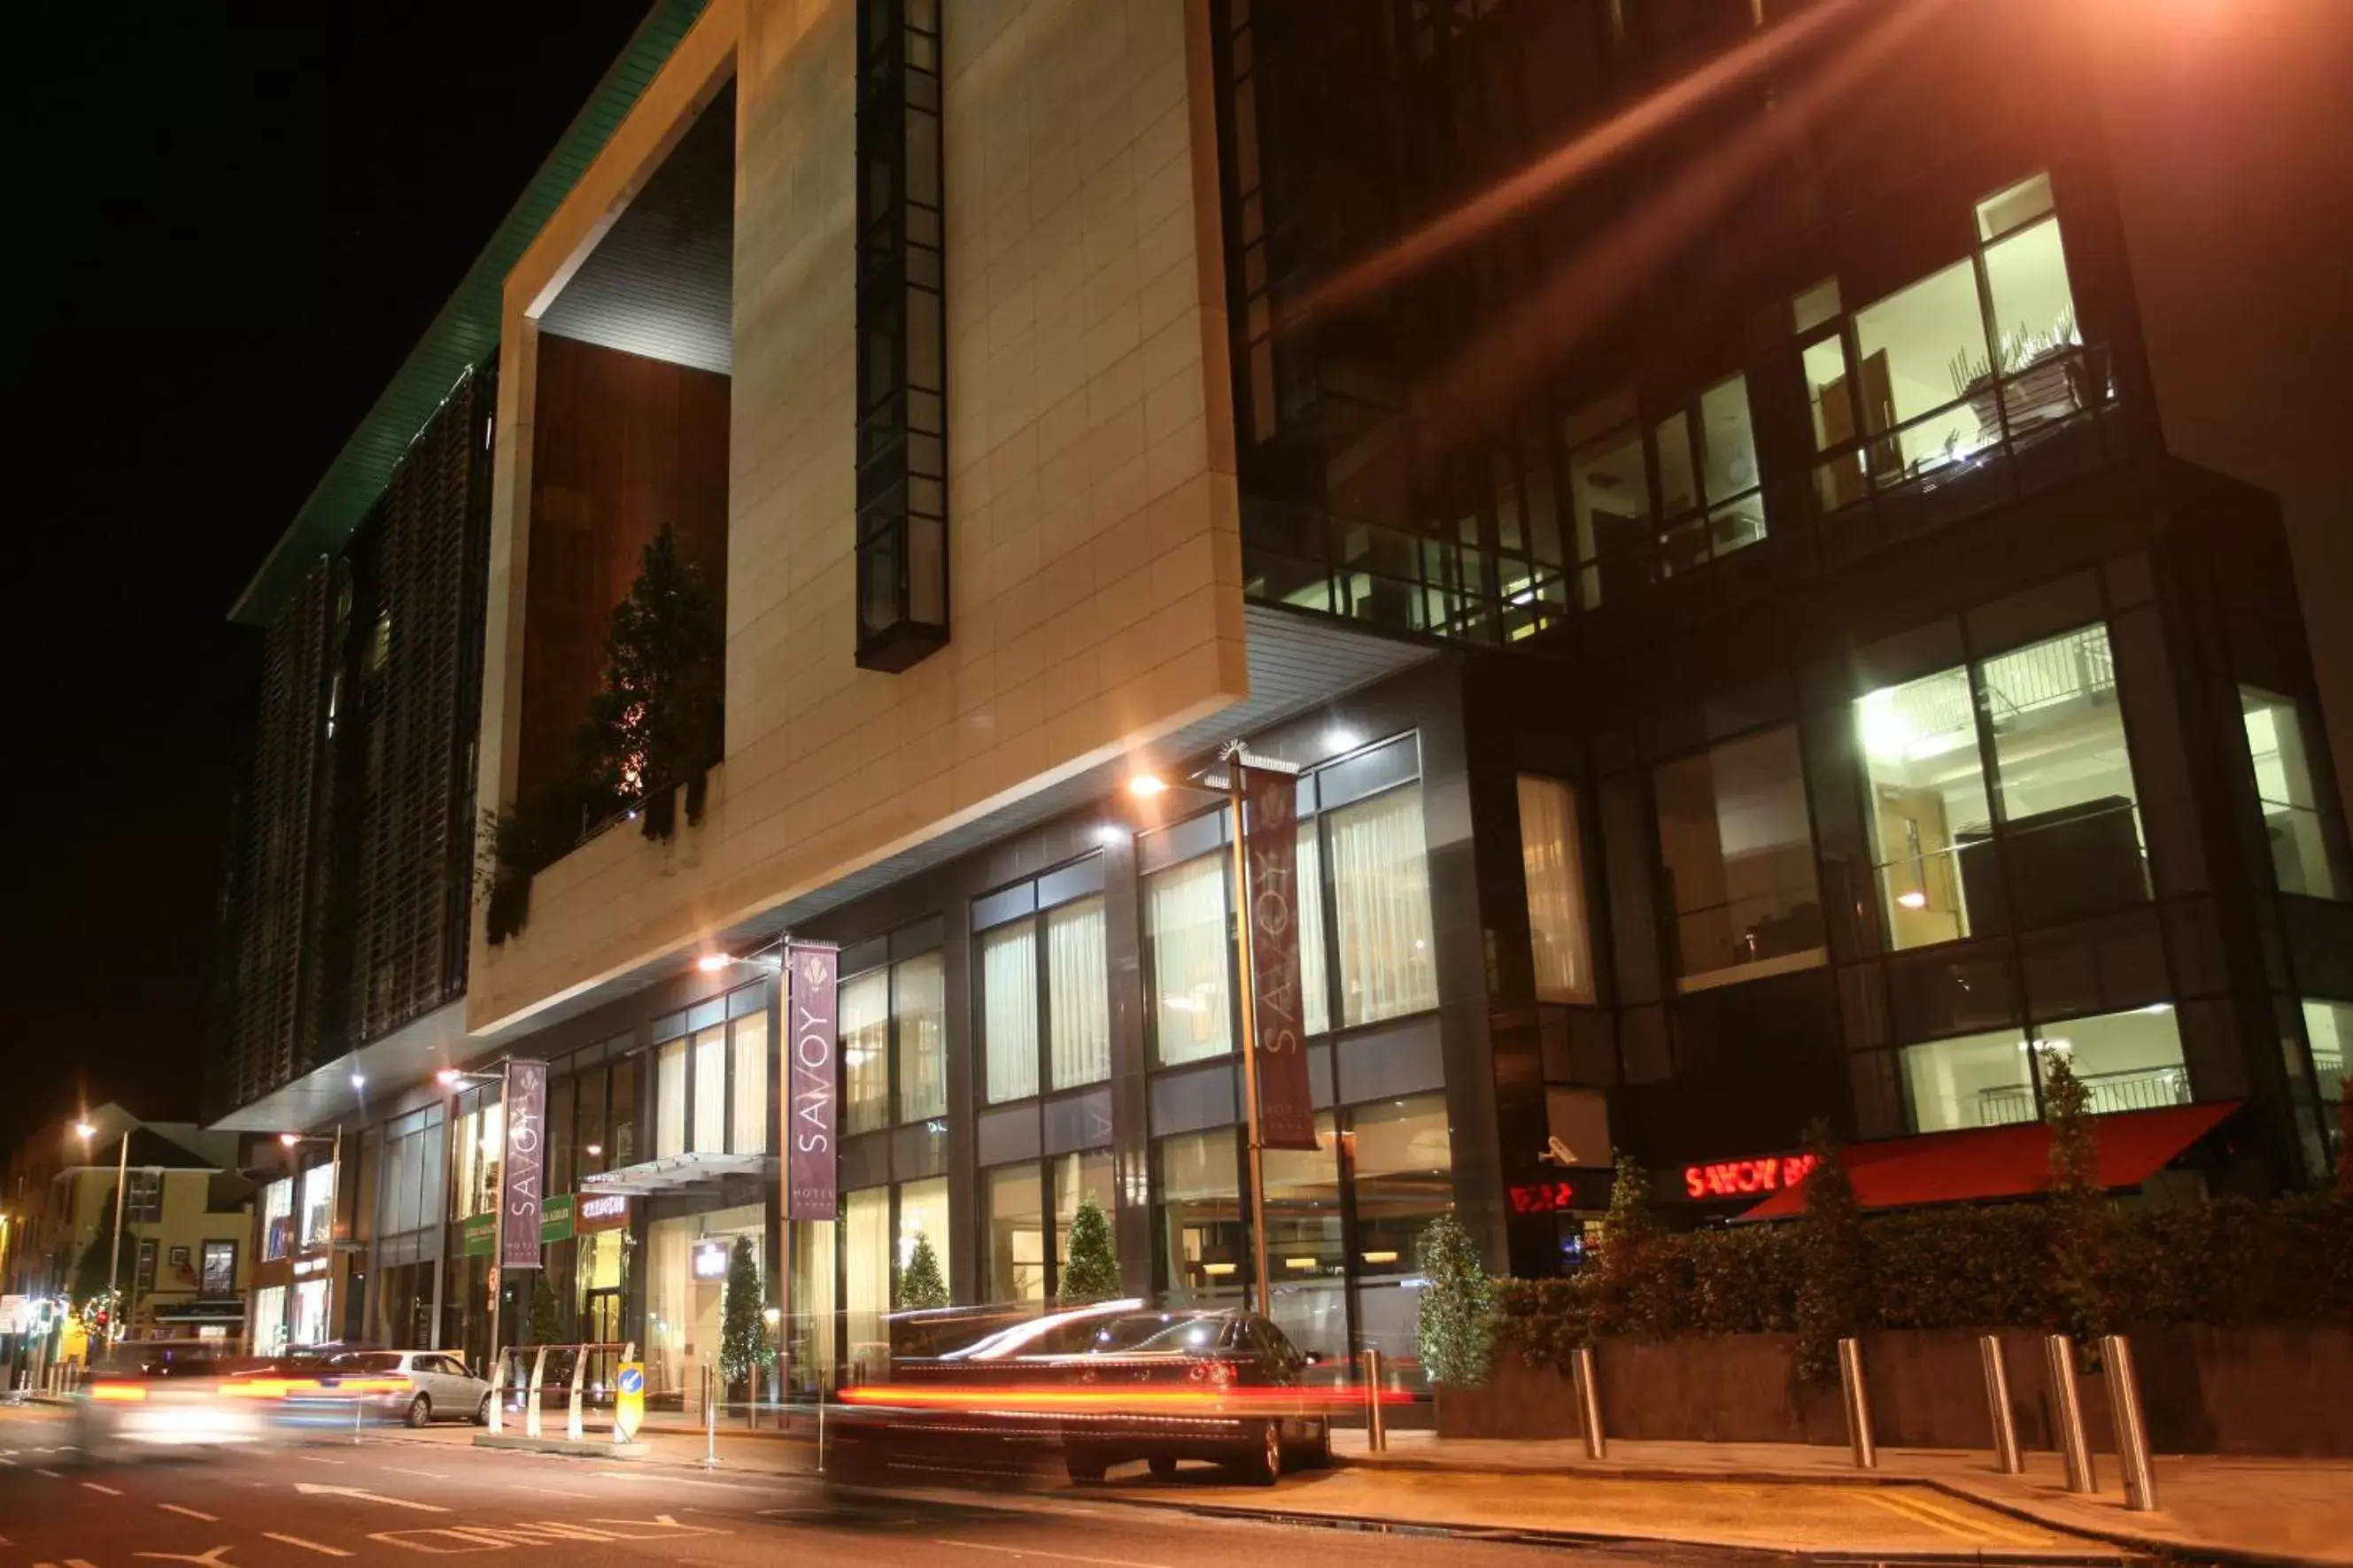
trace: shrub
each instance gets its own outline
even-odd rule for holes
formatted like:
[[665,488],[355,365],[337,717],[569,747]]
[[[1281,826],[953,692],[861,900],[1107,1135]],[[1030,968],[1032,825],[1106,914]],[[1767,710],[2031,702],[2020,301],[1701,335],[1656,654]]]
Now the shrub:
[[1082,1196],[1070,1233],[1069,1254],[1060,1274],[1060,1300],[1066,1308],[1114,1299],[1121,1295],[1121,1280],[1109,1219],[1092,1194]]
[[1476,1244],[1451,1214],[1444,1214],[1432,1220],[1419,1237],[1416,1251],[1418,1266],[1427,1283],[1421,1293],[1418,1313],[1417,1345],[1422,1368],[1433,1384],[1469,1386],[1484,1380],[1492,1353],[1495,1304],[1493,1285]]

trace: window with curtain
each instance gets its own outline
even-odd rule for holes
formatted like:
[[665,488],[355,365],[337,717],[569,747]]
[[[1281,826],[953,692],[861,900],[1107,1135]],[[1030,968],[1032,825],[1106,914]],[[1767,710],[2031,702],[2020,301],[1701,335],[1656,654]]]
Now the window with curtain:
[[1110,1076],[1110,1054],[1106,935],[1103,899],[1095,895],[1050,910],[1045,915],[1052,1087],[1059,1089],[1106,1080]]
[[1320,817],[1307,817],[1299,824],[1297,863],[1297,927],[1300,947],[1303,1026],[1311,1038],[1330,1030],[1330,986],[1326,947],[1327,929],[1323,890]]
[[[842,1304],[850,1364],[864,1380],[874,1380],[886,1373],[891,1355],[884,1316],[890,1309],[893,1271],[890,1215],[890,1190],[884,1186],[852,1191],[843,1194],[841,1230]],[[887,980],[887,972],[878,971],[875,977]]]
[[847,1134],[873,1131],[888,1124],[890,1113],[890,971],[879,968],[841,983],[838,1021],[842,1067],[840,1131]]
[[726,1030],[723,1023],[698,1032],[691,1040],[694,1056],[694,1103],[691,1148],[694,1152],[723,1152],[725,1149],[725,1117],[727,1102],[727,1058]]
[[1585,898],[1576,794],[1568,784],[1556,779],[1523,774],[1516,781],[1535,993],[1542,1001],[1591,1004],[1596,998]]
[[736,1017],[733,1022],[733,1152],[742,1153],[759,1153],[766,1152],[768,1101],[768,1020],[765,1009]]
[[985,932],[978,939],[981,993],[981,1028],[987,1101],[997,1103],[1030,1097],[1039,1091],[1038,987],[1034,920],[1023,919]]
[[682,1038],[662,1043],[656,1047],[655,1113],[657,1118],[655,1157],[670,1158],[683,1152],[687,1115],[686,1087],[688,1042]]
[[943,955],[934,952],[906,960],[893,967],[893,995],[898,1058],[899,1121],[907,1122],[944,1116],[946,1110],[944,1024],[944,971]]
[[1227,869],[1224,854],[1206,855],[1147,876],[1145,899],[1155,1050],[1160,1064],[1172,1065],[1219,1057],[1231,1050],[1229,984],[1230,949],[1226,891]]
[[1421,788],[1415,783],[1325,814],[1324,829],[1333,863],[1333,892],[1342,985],[1342,1024],[1351,1026],[1433,1008],[1437,1002],[1428,874],[1420,810]]

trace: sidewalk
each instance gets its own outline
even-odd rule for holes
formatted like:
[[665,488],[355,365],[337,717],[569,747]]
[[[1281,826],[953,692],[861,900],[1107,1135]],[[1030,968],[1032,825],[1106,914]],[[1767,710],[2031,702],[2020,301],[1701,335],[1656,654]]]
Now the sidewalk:
[[2124,1508],[2120,1472],[2113,1456],[2096,1456],[2097,1494],[2067,1494],[2058,1455],[2031,1452],[2022,1476],[2000,1476],[1986,1453],[1882,1448],[1877,1471],[1857,1471],[1843,1448],[1791,1445],[1612,1440],[1606,1461],[1588,1461],[1576,1440],[1441,1439],[1424,1432],[1393,1434],[1388,1453],[1366,1453],[1362,1432],[1335,1433],[1335,1453],[1349,1467],[1401,1474],[1547,1475],[1669,1481],[1868,1486],[1911,1483],[2047,1527],[2146,1551],[2252,1562],[2353,1565],[2353,1461],[2161,1456],[2155,1461],[2159,1511],[2134,1514]]

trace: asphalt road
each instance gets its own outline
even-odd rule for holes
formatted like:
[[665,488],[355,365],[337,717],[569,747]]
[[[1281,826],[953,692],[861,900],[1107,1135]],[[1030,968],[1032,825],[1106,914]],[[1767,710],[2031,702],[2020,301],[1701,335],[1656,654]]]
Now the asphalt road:
[[813,1478],[750,1474],[722,1479],[678,1466],[573,1459],[472,1449],[449,1441],[272,1445],[209,1460],[93,1466],[81,1464],[64,1423],[0,1420],[0,1568],[144,1568],[174,1562],[206,1568],[353,1568],[442,1557],[499,1557],[522,1568],[534,1556],[554,1568],[674,1563],[685,1568],[764,1568],[784,1555],[795,1564],[920,1563],[928,1568],[1200,1568],[1208,1556],[1257,1568],[1279,1557],[1283,1568],[1379,1568],[1438,1563],[1507,1568],[1580,1558],[1612,1568],[1735,1561],[1724,1555],[1668,1548],[1574,1551],[1426,1536],[1368,1533],[1229,1520],[1036,1495],[837,1489]]

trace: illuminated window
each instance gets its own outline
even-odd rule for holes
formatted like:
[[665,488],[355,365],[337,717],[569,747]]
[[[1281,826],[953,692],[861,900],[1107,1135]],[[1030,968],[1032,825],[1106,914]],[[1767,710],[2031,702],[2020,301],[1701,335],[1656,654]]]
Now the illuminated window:
[[1536,996],[1543,1001],[1591,1004],[1595,999],[1575,791],[1560,780],[1524,774],[1517,779],[1520,825]]
[[1661,847],[1669,889],[1680,988],[1687,992],[1816,965],[1825,961],[1823,923],[1816,888],[1811,832],[1795,730],[1784,726],[1658,767],[1654,785]]
[[2242,720],[2275,879],[2281,890],[2318,898],[2342,897],[2345,886],[2333,868],[2330,843],[2333,814],[2316,784],[2300,709],[2291,700],[2243,685],[2240,689]]

